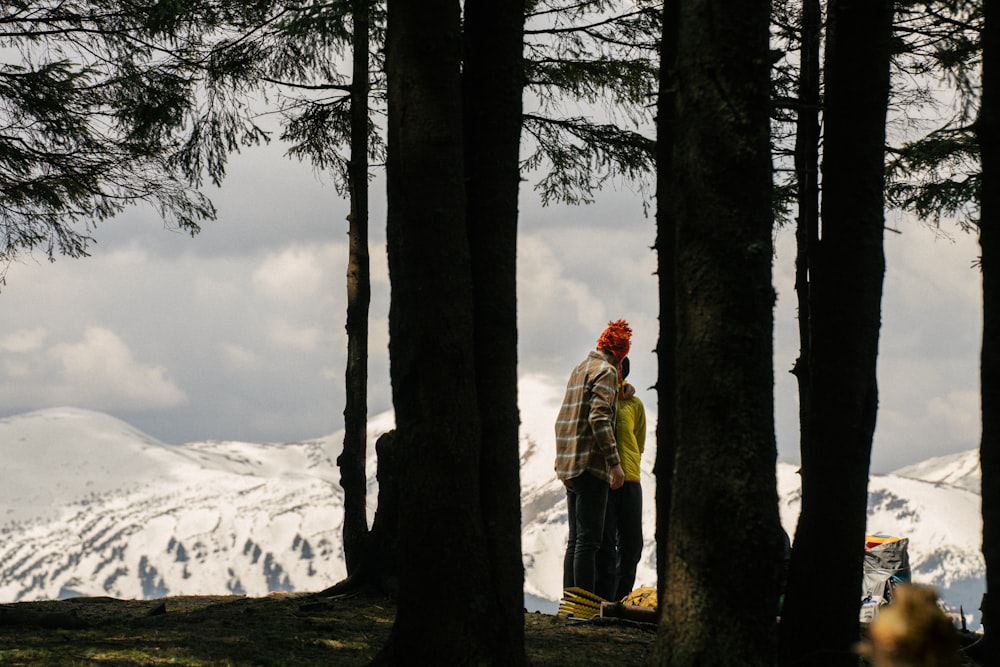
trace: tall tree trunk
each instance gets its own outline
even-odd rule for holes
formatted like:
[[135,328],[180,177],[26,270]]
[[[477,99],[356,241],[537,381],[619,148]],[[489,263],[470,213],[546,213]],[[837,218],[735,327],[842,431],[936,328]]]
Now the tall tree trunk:
[[773,414],[773,325],[771,172],[769,130],[769,0],[735,0],[728,2],[687,0],[680,3],[676,76],[676,129],[668,200],[676,223],[676,459],[666,552],[668,558],[654,662],[663,665],[773,665],[776,653],[775,615],[782,543],[780,537],[775,474],[776,455]]
[[[798,217],[796,227],[795,289],[797,298],[800,353],[791,372],[797,380],[799,396],[800,450],[809,449],[811,402],[810,386],[811,333],[810,256],[818,241],[819,209],[820,204],[818,171],[820,144],[820,47],[822,31],[822,12],[819,0],[802,0],[801,23],[801,40],[796,127],[795,166],[798,189],[797,194]],[[781,584],[787,589],[788,575],[787,570]]]
[[983,53],[981,106],[977,125],[982,168],[979,232],[983,294],[983,323],[981,361],[981,396],[982,430],[980,453],[982,485],[983,551],[986,567],[986,588],[988,593],[982,609],[987,641],[984,664],[1000,664],[1000,157],[997,152],[1000,139],[1000,119],[997,105],[1000,94],[1000,11],[995,0],[983,0],[984,26],[982,34]]
[[490,573],[491,563],[481,514],[480,455],[481,431],[475,374],[472,268],[466,223],[460,71],[462,44],[459,3],[455,0],[388,0],[386,67],[388,80],[387,239],[391,287],[389,321],[390,374],[396,418],[396,444],[400,477],[398,610],[390,638],[375,660],[380,664],[492,664],[496,640],[493,622],[497,604]]
[[[782,654],[786,664],[857,665],[851,649],[859,634],[859,611],[870,455],[877,409],[876,363],[884,271],[883,233],[885,116],[889,87],[889,55],[893,7],[892,0],[831,0],[828,6],[825,78],[823,189],[821,239],[810,251],[811,343],[808,438],[802,453],[802,499],[781,626]],[[823,576],[823,593],[818,595],[814,577]]]
[[809,369],[810,347],[810,287],[809,282],[810,250],[818,242],[819,206],[818,170],[820,143],[820,46],[822,28],[820,0],[802,0],[801,27],[801,42],[796,131],[795,165],[798,188],[797,196],[798,214],[796,233],[795,291],[797,296],[800,354],[792,371],[798,381],[801,448],[808,448],[810,404],[810,374]]
[[524,77],[522,59],[524,20],[524,0],[466,0],[464,7],[463,107],[468,231],[471,248],[475,309],[475,354],[476,386],[483,437],[480,465],[481,507],[486,532],[493,599],[487,602],[494,612],[493,664],[524,665],[524,570],[521,547],[519,428],[517,368],[516,247],[518,215],[519,155]]
[[656,481],[656,513],[657,587],[658,599],[663,599],[667,559],[667,546],[675,453],[676,391],[676,344],[675,301],[676,223],[672,207],[668,205],[673,175],[672,163],[676,117],[676,64],[680,0],[666,0],[663,5],[657,111],[656,175],[657,225],[656,249],[658,262],[658,289],[660,305],[660,328],[657,346],[658,376],[657,382],[658,418],[656,428],[657,449],[654,470]]
[[369,0],[353,0],[353,72],[351,90],[351,161],[349,167],[350,205],[349,224],[349,253],[347,269],[347,307],[346,328],[348,339],[347,365],[345,375],[346,401],[344,412],[345,424],[344,447],[337,461],[341,471],[341,485],[344,491],[344,512],[343,533],[346,567],[349,578],[366,559],[367,519],[367,477],[366,472],[368,317],[371,291],[368,240],[368,166],[369,132],[368,122],[369,64]]

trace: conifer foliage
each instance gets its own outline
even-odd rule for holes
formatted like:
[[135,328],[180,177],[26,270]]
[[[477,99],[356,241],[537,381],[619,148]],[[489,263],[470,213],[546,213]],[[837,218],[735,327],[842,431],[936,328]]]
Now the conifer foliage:
[[224,173],[225,153],[263,139],[261,130],[233,104],[233,92],[219,68],[233,63],[205,58],[205,33],[214,25],[240,26],[253,16],[252,8],[227,3],[188,7],[186,3],[123,3],[104,1],[69,0],[38,2],[7,2],[0,9],[0,45],[4,53],[0,67],[0,258],[6,259],[40,248],[51,258],[58,254],[74,257],[86,255],[94,224],[138,202],[151,204],[168,223],[194,234],[215,213],[210,201],[196,190],[205,174],[217,183]]

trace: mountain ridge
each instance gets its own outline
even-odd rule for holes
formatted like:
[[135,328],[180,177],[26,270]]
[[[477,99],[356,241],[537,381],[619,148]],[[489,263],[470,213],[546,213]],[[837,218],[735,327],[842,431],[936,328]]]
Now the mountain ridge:
[[[0,602],[102,595],[124,598],[154,598],[168,595],[229,593],[257,596],[279,591],[321,590],[346,576],[340,536],[343,514],[336,459],[342,449],[343,433],[295,443],[200,442],[167,445],[107,414],[74,408],[53,408],[0,419],[0,452],[14,480],[0,492]],[[961,606],[971,627],[976,627],[985,574],[980,551],[978,454],[973,451],[932,459],[883,475],[872,475],[869,496],[869,530],[909,537],[913,579],[936,586],[953,613]],[[552,437],[538,426],[521,437],[522,525],[526,603],[551,613],[561,595],[562,559],[566,536],[565,495],[552,470]],[[642,468],[645,546],[635,585],[655,586],[654,490],[655,441],[649,437]],[[776,468],[782,522],[793,537],[799,499],[797,468],[780,462]],[[376,495],[374,440],[394,425],[391,413],[370,419],[367,469],[369,521],[373,518]],[[547,420],[534,414],[527,424],[545,425]]]

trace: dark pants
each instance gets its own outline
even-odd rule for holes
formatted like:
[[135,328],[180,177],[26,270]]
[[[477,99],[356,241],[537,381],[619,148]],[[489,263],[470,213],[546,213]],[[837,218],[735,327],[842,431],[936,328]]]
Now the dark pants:
[[643,546],[642,523],[642,495],[641,484],[636,481],[625,482],[621,488],[609,492],[604,527],[602,544],[597,557],[597,594],[607,600],[619,601],[633,590],[637,566],[640,560]]
[[567,491],[567,498],[569,533],[564,561],[563,588],[578,587],[590,592],[596,592],[597,566],[597,554],[601,545],[609,487],[607,482],[589,473],[585,472],[572,480],[573,488]]

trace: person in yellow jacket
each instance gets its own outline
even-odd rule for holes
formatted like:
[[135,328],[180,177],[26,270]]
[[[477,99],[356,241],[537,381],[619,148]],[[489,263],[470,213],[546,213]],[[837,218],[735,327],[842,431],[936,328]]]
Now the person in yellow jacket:
[[629,372],[630,361],[626,356],[621,363],[622,376],[615,429],[618,452],[625,475],[625,482],[620,488],[610,491],[607,503],[602,544],[597,557],[598,576],[596,593],[606,600],[620,601],[633,590],[637,566],[641,558],[643,543],[642,519],[643,515],[640,464],[645,445],[646,419],[644,404],[635,394],[635,388],[624,381]]

